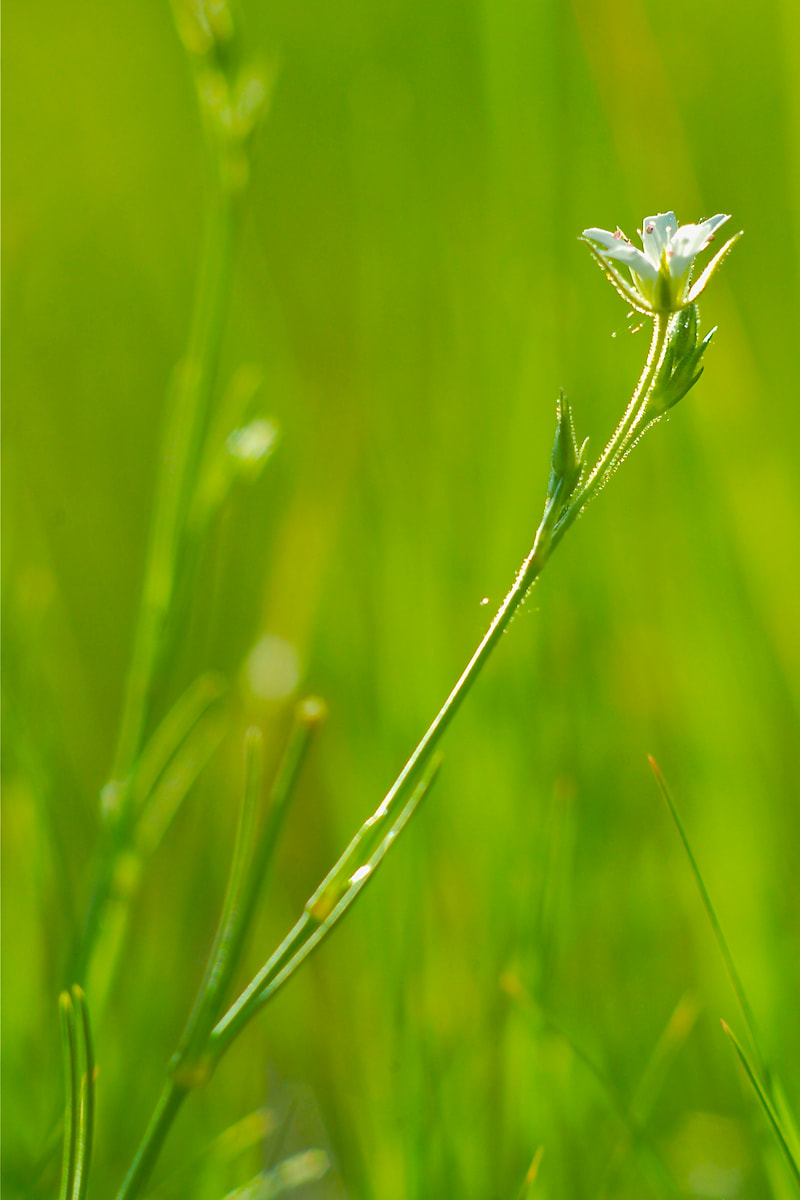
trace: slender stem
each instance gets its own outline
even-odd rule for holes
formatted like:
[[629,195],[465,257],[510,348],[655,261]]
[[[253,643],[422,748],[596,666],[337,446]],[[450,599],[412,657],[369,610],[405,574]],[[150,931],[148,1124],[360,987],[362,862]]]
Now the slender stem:
[[180,1108],[189,1091],[171,1079],[164,1086],[149,1125],[129,1171],[117,1195],[116,1200],[131,1200],[140,1194],[150,1176],[165,1139]]

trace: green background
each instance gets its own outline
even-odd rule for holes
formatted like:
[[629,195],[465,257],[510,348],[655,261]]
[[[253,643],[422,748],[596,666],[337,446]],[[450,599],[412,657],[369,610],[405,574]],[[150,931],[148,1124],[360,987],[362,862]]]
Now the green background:
[[[219,379],[252,362],[265,372],[258,410],[279,422],[282,442],[256,482],[236,488],[215,527],[182,610],[179,648],[158,680],[155,718],[206,668],[229,678],[229,732],[147,869],[112,1002],[96,1027],[99,1113],[92,1192],[110,1196],[131,1159],[201,972],[225,884],[247,724],[262,724],[274,763],[292,703],[253,695],[245,666],[251,647],[268,634],[296,648],[301,692],[324,696],[330,716],[312,750],[248,957],[257,969],[356,827],[375,806],[462,668],[528,548],[543,504],[558,387],[564,387],[596,454],[616,423],[646,355],[647,331],[629,334],[623,307],[576,238],[586,225],[634,231],[644,215],[672,208],[685,223],[724,210],[746,234],[701,303],[704,325],[719,324],[700,385],[645,442],[565,542],[503,641],[450,734],[439,785],[352,916],[238,1043],[208,1088],[189,1100],[163,1156],[161,1194],[216,1198],[292,1148],[326,1144],[337,1171],[300,1195],[405,1200],[515,1198],[535,1148],[545,1146],[537,1197],[597,1197],[638,1085],[677,1005],[681,1022],[647,1119],[650,1144],[685,1196],[758,1198],[791,1194],[774,1145],[718,1023],[744,1028],[677,836],[646,764],[652,752],[669,778],[773,1059],[800,1108],[798,848],[800,742],[798,296],[800,177],[800,10],[790,1],[656,5],[649,0],[307,0],[248,1],[241,16],[246,51],[278,67],[271,113],[257,132]],[[62,1095],[56,1000],[70,938],[86,898],[101,787],[108,777],[143,571],[166,387],[185,344],[202,230],[206,156],[191,76],[166,0],[124,4],[7,0],[5,7],[5,330],[4,481],[5,787],[3,853],[4,1164],[8,1194],[54,1195],[54,1178],[39,1169]],[[189,1165],[214,1136],[258,1105],[272,1106],[280,1136],[226,1164]],[[626,1200],[671,1194],[645,1148],[622,1153],[609,1195]]]

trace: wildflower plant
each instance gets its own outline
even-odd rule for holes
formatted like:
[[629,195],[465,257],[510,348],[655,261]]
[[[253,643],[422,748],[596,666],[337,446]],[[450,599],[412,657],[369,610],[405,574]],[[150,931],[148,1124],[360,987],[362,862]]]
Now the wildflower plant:
[[[88,1012],[103,1007],[124,941],[127,915],[139,878],[176,809],[222,731],[213,723],[223,684],[209,673],[196,680],[154,731],[149,732],[153,681],[175,631],[176,596],[221,500],[238,475],[251,479],[272,453],[278,432],[267,416],[251,408],[258,380],[237,372],[215,414],[219,354],[240,198],[247,184],[250,137],[268,97],[268,76],[244,58],[230,5],[223,0],[176,0],[177,23],[194,70],[212,167],[206,243],[187,351],[170,391],[155,512],[137,629],[111,776],[102,794],[103,832],[88,909],[72,955],[61,1004],[67,1094],[61,1200],[80,1200],[90,1192],[88,1174],[93,1143],[94,1055]],[[205,1084],[230,1045],[294,974],[359,897],[432,785],[440,767],[439,743],[488,658],[560,541],[645,433],[697,383],[713,330],[700,339],[697,300],[740,234],[729,239],[693,283],[694,263],[729,217],[723,213],[694,225],[679,226],[672,212],[645,219],[639,250],[620,233],[588,228],[582,235],[592,255],[627,304],[652,322],[651,341],[642,373],[614,433],[594,463],[576,433],[572,409],[562,392],[556,403],[556,426],[542,518],[511,587],[453,688],[385,796],[308,899],[295,924],[236,998],[230,990],[311,739],[325,715],[323,702],[311,697],[300,702],[278,769],[262,806],[263,737],[256,728],[245,739],[245,782],[228,883],[205,974],[167,1070],[162,1093],[116,1198],[130,1200],[142,1195],[176,1115],[191,1092]],[[204,729],[203,754],[197,752],[197,732]]]

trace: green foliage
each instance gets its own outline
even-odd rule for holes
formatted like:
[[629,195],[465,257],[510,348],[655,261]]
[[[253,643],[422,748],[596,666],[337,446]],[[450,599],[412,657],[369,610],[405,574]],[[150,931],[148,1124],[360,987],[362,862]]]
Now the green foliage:
[[[314,1197],[514,1197],[538,1146],[522,1195],[547,1198],[791,1195],[779,1150],[717,1022],[735,1000],[673,831],[654,797],[644,759],[653,750],[673,783],[759,1027],[764,1058],[779,1065],[789,1111],[800,1101],[796,876],[800,843],[797,628],[800,414],[795,400],[800,18],[791,5],[658,7],[651,0],[399,5],[242,4],[236,40],[214,25],[219,5],[186,6],[178,39],[168,6],[9,0],[6,6],[4,483],[3,1196],[58,1195],[65,1085],[58,1068],[58,994],[77,979],[99,851],[124,835],[107,888],[105,932],[87,985],[98,1071],[89,1196],[115,1195],[144,1132],[209,959],[233,854],[245,730],[264,730],[265,795],[280,793],[297,696],[322,694],[331,714],[294,785],[265,891],[257,892],[251,937],[240,946],[228,1001],[254,977],[386,789],[472,651],[536,531],[552,441],[552,398],[563,386],[593,447],[602,446],[646,354],[645,333],[627,333],[617,298],[599,283],[575,234],[671,205],[685,219],[727,210],[748,234],[703,299],[703,319],[719,326],[703,378],[576,527],[504,638],[446,739],[442,779],[339,932],[239,1037],[209,1083],[186,1098],[151,1181],[154,1197],[278,1194],[303,1174]],[[73,1122],[89,1101],[81,1001],[73,992],[64,1013]],[[700,361],[696,333],[669,386],[694,382]],[[62,1193],[76,1194],[77,1123]],[[186,456],[161,459],[165,425]],[[781,1096],[768,1100],[779,1129],[789,1130]],[[187,28],[188,14],[205,12],[210,34]],[[144,582],[149,614],[135,635]]]

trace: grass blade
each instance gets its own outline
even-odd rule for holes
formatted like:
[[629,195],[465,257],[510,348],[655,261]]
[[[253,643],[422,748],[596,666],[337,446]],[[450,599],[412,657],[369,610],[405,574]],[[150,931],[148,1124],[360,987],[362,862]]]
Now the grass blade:
[[789,1144],[788,1138],[781,1121],[766,1091],[738,1039],[726,1022],[722,1019],[721,1024],[724,1032],[730,1040],[765,1115],[776,1137],[793,1177],[795,1183],[800,1193],[800,1165]]
[[647,756],[658,786],[667,805],[683,845],[711,926],[726,968],[727,973],[743,1015],[749,1036],[764,1076],[769,1079],[769,1073],[759,1046],[755,1018],[711,899],[665,778],[653,756]]
[[[630,1112],[637,1128],[644,1129],[668,1071],[677,1055],[694,1027],[698,1014],[697,1007],[691,999],[685,996],[679,1002],[657,1042],[633,1095],[630,1105]],[[611,1195],[611,1190],[626,1155],[635,1143],[631,1128],[626,1128],[613,1150],[602,1175],[598,1200],[602,1200]]]

